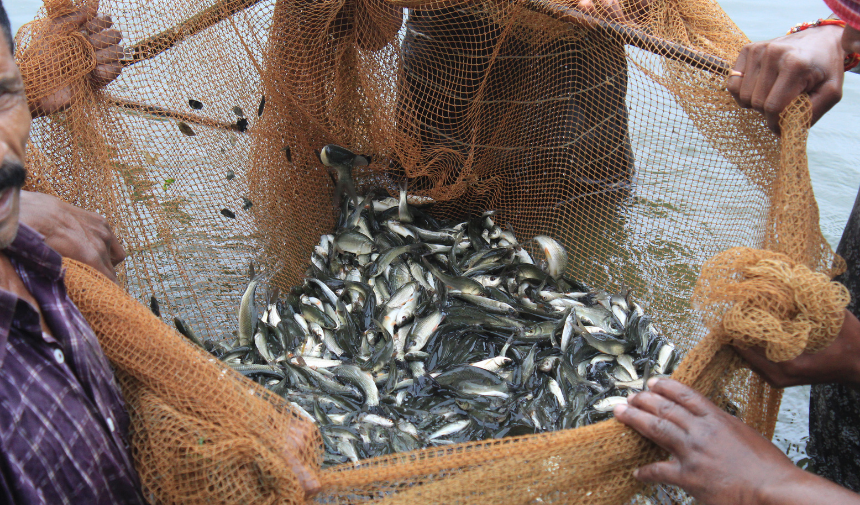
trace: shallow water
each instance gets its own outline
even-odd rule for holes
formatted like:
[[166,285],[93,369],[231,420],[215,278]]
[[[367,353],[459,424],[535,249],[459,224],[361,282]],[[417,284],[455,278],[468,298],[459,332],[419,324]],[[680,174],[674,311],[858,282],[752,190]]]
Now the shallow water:
[[[826,237],[835,248],[851,208],[860,178],[860,168],[852,161],[852,153],[860,151],[860,137],[844,125],[860,124],[860,75],[847,74],[843,100],[811,130],[808,149],[811,175],[819,206],[821,227]],[[787,5],[779,0],[724,0],[719,2],[742,30],[753,40],[763,40],[783,35],[794,24],[827,16],[829,12],[821,0],[798,0]],[[796,461],[804,459],[807,433],[808,387],[787,389],[782,405],[774,441]],[[5,3],[14,30],[33,18],[42,1],[34,0],[19,0]],[[658,203],[659,199],[648,199]]]

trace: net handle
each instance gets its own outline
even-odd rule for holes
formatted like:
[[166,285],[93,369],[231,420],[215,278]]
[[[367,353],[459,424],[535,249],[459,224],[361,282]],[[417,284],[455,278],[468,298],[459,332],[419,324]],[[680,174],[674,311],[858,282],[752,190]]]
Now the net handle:
[[122,60],[123,67],[128,67],[137,63],[153,58],[169,49],[182,40],[214,25],[243,10],[258,4],[262,0],[218,0],[214,4],[172,27],[149,37],[135,44],[127,49],[128,56]]
[[549,0],[519,0],[519,4],[531,11],[543,14],[563,22],[593,28],[615,38],[628,45],[681,62],[688,64],[698,69],[717,74],[728,74],[732,67],[727,61],[712,55],[707,54],[684,45],[666,40],[649,34],[639,29],[616,22],[601,20],[577,10],[556,4]]
[[[731,69],[731,65],[720,58],[699,51],[692,48],[651,35],[639,29],[619,23],[599,19],[575,9],[556,4],[549,0],[519,0],[520,4],[529,10],[546,15],[563,22],[594,28],[619,39],[626,44],[688,64],[696,68],[718,74],[727,74]],[[214,4],[173,27],[145,39],[130,47],[131,57],[121,61],[124,67],[155,57],[189,36],[193,35],[222,21],[236,13],[259,3],[262,0],[219,0]],[[394,0],[392,4],[408,3]]]
[[242,130],[235,124],[215,120],[204,117],[176,111],[158,106],[142,103],[120,98],[112,97],[109,102],[112,106],[126,109],[143,115],[196,124],[225,131],[231,131],[237,133],[243,133],[248,130]]
[[[688,64],[696,68],[717,74],[728,74],[732,66],[723,59],[699,51],[692,48],[651,35],[639,29],[616,22],[601,20],[577,10],[556,4],[549,0],[519,0],[520,4],[530,11],[546,15],[562,22],[593,28],[619,40],[623,43]],[[121,60],[124,67],[153,58],[186,38],[214,25],[243,10],[257,4],[262,0],[218,0],[216,3],[174,26],[141,41],[129,48],[130,58]],[[224,130],[238,130],[235,126],[153,106],[115,98],[112,105],[161,117],[201,124]]]

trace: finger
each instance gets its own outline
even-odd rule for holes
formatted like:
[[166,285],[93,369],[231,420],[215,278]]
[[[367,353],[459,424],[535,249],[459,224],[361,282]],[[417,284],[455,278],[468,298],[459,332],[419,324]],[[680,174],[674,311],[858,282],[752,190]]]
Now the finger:
[[732,69],[732,71],[742,74],[740,75],[735,75],[729,78],[727,84],[727,88],[730,93],[738,104],[738,105],[743,106],[739,100],[739,96],[742,83],[745,77],[744,76],[748,55],[749,45],[746,45],[741,51]]
[[750,369],[764,379],[767,383],[776,388],[783,388],[798,385],[809,384],[808,379],[804,380],[803,374],[798,372],[808,368],[815,355],[803,354],[793,360],[780,363],[774,363],[767,359],[762,349],[754,347],[750,348],[734,347],[735,351],[746,361]]
[[738,103],[745,108],[750,108],[752,103],[752,98],[758,79],[761,68],[761,62],[765,48],[761,45],[757,44],[750,47],[749,53],[747,57],[748,59],[738,95]]
[[596,15],[596,9],[594,4],[592,0],[580,0],[577,4],[577,9],[586,14],[591,15]]
[[96,16],[98,9],[98,0],[91,0],[79,9],[75,9],[73,4],[69,2],[55,10],[49,10],[49,16],[51,16],[51,22],[55,25],[55,29],[64,32],[70,30],[74,30],[79,29]]
[[620,3],[616,0],[602,0],[601,5],[602,5],[602,9],[605,13],[606,18],[616,21],[621,22],[627,22],[627,20],[622,7]]
[[671,461],[658,462],[641,467],[634,472],[634,477],[642,482],[655,483],[664,483],[672,485],[682,485],[682,473],[680,463],[676,460],[669,460]]
[[126,259],[126,252],[116,236],[111,233],[111,239],[108,245],[109,249],[109,254],[111,265],[115,267]]
[[[785,78],[791,75],[791,72],[787,72],[782,62],[779,58],[765,54],[765,58],[761,63],[754,86],[750,102],[752,108],[764,114],[770,128],[777,133],[779,133],[778,123],[779,113],[773,114],[773,105],[769,107],[768,102],[774,89],[775,84],[779,81],[783,82],[783,87],[776,92],[791,92],[784,88]],[[775,124],[771,121],[776,117]]]
[[90,34],[94,34],[103,31],[107,30],[113,26],[112,18],[108,15],[98,15],[87,22],[85,26],[85,30]]
[[[780,115],[787,106],[791,104],[794,100],[804,92],[804,83],[795,72],[782,72],[774,82],[767,97],[763,100],[761,108],[765,114],[768,125],[773,132],[780,133],[779,125]],[[755,104],[755,108],[760,109]]]
[[122,70],[122,65],[117,62],[110,64],[103,64],[96,67],[90,74],[90,78],[95,85],[99,87],[103,87],[114,81],[120,74]]
[[670,421],[652,414],[633,405],[629,404],[617,406],[614,410],[614,415],[617,420],[628,426],[674,455],[678,455],[686,446],[686,433],[679,427]]
[[657,395],[667,399],[681,407],[684,411],[700,417],[706,415],[719,412],[719,409],[708,399],[692,388],[673,379],[661,379],[654,381],[649,381],[649,390]]
[[90,249],[88,252],[85,252],[82,259],[84,263],[94,268],[114,282],[118,282],[114,268],[110,264],[109,256],[105,247],[98,247],[97,250]]
[[822,116],[836,105],[841,100],[843,92],[843,84],[844,74],[839,74],[836,79],[827,81],[809,94],[813,112],[812,115],[811,125],[814,125]]
[[110,64],[118,62],[124,54],[124,50],[122,46],[117,45],[113,45],[95,52],[95,57],[97,65],[102,64]]
[[652,392],[649,390],[628,397],[628,404],[645,411],[660,418],[665,419],[677,425],[681,428],[686,431],[693,417],[693,415],[682,406],[674,402],[659,394]]
[[771,386],[782,387],[777,385],[783,381],[778,367],[772,362],[765,357],[763,349],[755,347],[746,348],[738,347],[734,347],[735,351],[746,361],[749,368],[767,381]]
[[102,50],[113,46],[117,46],[122,40],[122,36],[118,29],[109,29],[107,30],[101,31],[88,36],[87,39],[96,50]]

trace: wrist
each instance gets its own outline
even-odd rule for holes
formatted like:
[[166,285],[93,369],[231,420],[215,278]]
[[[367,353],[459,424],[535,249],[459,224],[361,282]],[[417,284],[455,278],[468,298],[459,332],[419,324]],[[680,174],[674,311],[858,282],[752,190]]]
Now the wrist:
[[782,505],[794,503],[798,495],[798,491],[806,489],[810,483],[816,476],[799,468],[794,465],[789,463],[783,467],[773,468],[772,477],[769,481],[761,483],[756,489],[751,501],[749,505]]
[[843,70],[846,72],[853,70],[860,64],[860,54],[855,52],[851,53],[847,52],[843,49],[842,40],[846,25],[845,21],[840,19],[831,17],[826,19],[819,19],[813,22],[806,22],[797,24],[788,31],[787,35],[792,35],[812,29],[819,34],[824,33],[826,29],[833,37],[838,37],[833,39],[836,44],[835,54],[843,54]]
[[856,389],[860,389],[860,320],[847,309],[844,312],[844,321],[837,338],[842,344],[841,353],[845,359],[844,376],[837,378],[836,382],[839,382]]

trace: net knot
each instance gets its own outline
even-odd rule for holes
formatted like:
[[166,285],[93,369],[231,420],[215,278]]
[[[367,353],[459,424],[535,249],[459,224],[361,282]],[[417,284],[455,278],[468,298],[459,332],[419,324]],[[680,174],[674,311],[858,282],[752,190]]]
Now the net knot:
[[763,346],[769,361],[780,362],[794,359],[804,352],[816,352],[828,346],[840,331],[850,296],[846,288],[823,273],[816,272],[783,254],[748,248],[733,248],[715,256],[704,264],[693,295],[693,302],[705,315],[705,324],[720,341],[746,347]]

